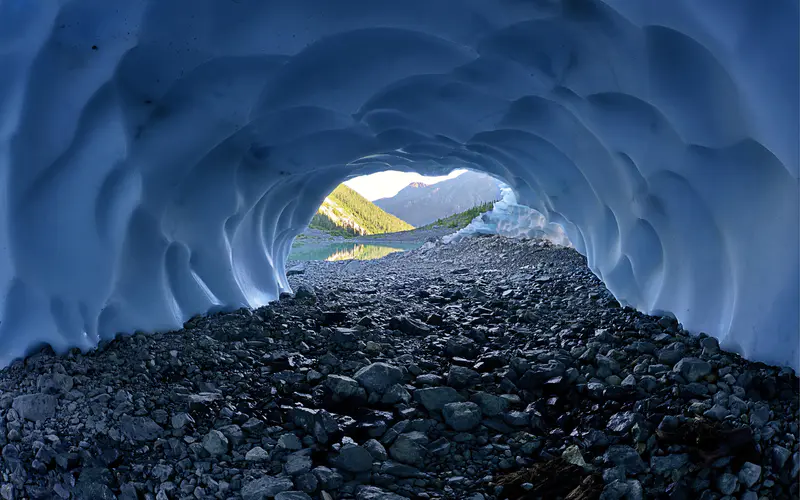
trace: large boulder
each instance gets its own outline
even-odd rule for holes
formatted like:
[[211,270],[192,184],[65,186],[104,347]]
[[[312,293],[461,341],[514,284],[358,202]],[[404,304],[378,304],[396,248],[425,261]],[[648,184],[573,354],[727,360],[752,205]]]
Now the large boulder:
[[31,394],[19,396],[13,399],[12,407],[22,418],[32,421],[40,421],[54,416],[57,404],[57,397],[53,395],[40,393],[38,394]]
[[377,362],[362,368],[356,372],[353,378],[369,392],[384,393],[388,388],[401,381],[403,377],[403,372],[398,367],[385,363]]

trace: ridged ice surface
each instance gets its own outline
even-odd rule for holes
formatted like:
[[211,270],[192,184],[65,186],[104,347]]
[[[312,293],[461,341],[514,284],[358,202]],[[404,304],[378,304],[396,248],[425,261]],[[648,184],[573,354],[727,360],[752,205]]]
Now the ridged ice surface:
[[525,203],[563,226],[570,240],[618,298],[647,312],[672,311],[689,329],[718,335],[723,345],[754,359],[798,367],[798,135],[798,2],[794,0],[401,0],[73,0],[0,0],[0,341],[3,364],[44,342],[58,349],[89,347],[118,333],[176,328],[189,316],[215,307],[264,304],[288,286],[282,271],[289,246],[324,197],[341,179],[390,167],[436,174],[466,166],[505,179]]

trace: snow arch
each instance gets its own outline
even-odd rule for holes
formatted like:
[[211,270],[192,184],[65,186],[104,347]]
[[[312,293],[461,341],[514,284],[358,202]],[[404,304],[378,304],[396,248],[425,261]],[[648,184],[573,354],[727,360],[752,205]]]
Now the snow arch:
[[343,178],[390,167],[438,173],[463,166],[509,180],[523,201],[563,225],[590,265],[620,299],[645,311],[672,311],[689,329],[706,331],[749,358],[798,367],[798,76],[798,3],[794,0],[671,0],[437,0],[266,1],[262,0],[68,0],[39,2],[0,0],[0,363],[5,364],[42,342],[57,348],[88,347],[119,332],[176,328],[191,315],[219,306],[261,305],[288,287],[282,269],[291,241],[329,190]]

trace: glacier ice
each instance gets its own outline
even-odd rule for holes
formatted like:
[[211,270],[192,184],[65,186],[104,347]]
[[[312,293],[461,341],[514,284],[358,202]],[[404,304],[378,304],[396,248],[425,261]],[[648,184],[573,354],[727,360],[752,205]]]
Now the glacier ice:
[[328,192],[343,179],[390,168],[438,174],[469,167],[504,179],[524,203],[559,225],[616,297],[644,311],[672,311],[688,329],[717,335],[723,346],[758,360],[798,367],[800,265],[798,255],[798,2],[794,0],[434,0],[235,0],[51,0],[0,0],[0,364],[4,364],[45,342],[60,351],[73,347],[87,348],[118,333],[176,328],[191,315],[216,308],[264,304],[289,287],[282,269],[291,243]]
[[482,235],[499,235],[511,238],[537,238],[547,240],[554,244],[571,248],[572,245],[562,226],[556,223],[547,221],[544,215],[534,209],[518,203],[515,194],[511,188],[506,185],[501,185],[501,199],[496,202],[492,210],[477,216],[466,226],[455,233],[443,237],[443,243],[454,243],[468,237]]

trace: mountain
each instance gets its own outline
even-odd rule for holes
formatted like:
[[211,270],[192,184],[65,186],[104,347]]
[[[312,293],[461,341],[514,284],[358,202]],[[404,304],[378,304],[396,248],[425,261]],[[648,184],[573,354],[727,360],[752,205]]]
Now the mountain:
[[499,181],[490,176],[469,171],[454,178],[431,185],[418,182],[411,183],[392,197],[379,199],[374,202],[378,207],[389,213],[418,227],[469,209],[478,205],[500,199]]
[[341,183],[323,202],[309,224],[309,228],[322,230],[337,235],[348,236],[389,233],[415,229],[410,224],[384,211],[349,187]]

